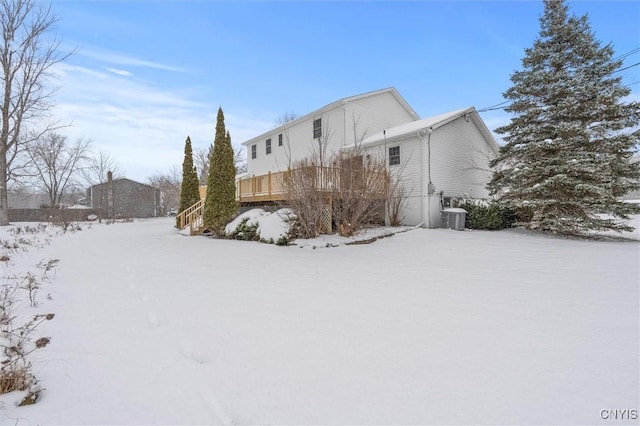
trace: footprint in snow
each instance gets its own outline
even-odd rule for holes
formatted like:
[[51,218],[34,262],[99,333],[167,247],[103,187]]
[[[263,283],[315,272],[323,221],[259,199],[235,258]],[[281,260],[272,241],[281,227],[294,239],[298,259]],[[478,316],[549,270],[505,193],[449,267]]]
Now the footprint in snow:
[[149,312],[147,315],[147,319],[150,326],[154,327],[158,327],[160,325],[158,317],[154,312]]
[[213,392],[209,390],[206,390],[200,393],[203,400],[207,406],[219,421],[222,425],[234,425],[236,424],[232,418],[223,408],[220,403],[220,402]]
[[182,341],[181,346],[181,350],[183,355],[191,359],[200,364],[206,364],[210,362],[210,359],[207,348],[203,348],[201,345],[188,341]]

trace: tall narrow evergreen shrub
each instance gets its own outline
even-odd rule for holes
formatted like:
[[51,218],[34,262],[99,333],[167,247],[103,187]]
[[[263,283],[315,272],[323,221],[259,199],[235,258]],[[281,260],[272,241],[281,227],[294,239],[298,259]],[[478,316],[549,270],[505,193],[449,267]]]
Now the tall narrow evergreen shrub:
[[[199,185],[197,173],[193,163],[192,148],[190,137],[187,137],[185,143],[182,180],[179,206],[178,213],[180,213],[188,208],[198,201],[200,200],[199,189]],[[179,227],[179,223],[176,219],[176,226]]]
[[225,127],[223,110],[219,108],[217,116],[216,130],[212,154],[210,160],[207,194],[204,209],[204,221],[205,227],[215,234],[221,236],[225,235],[224,226],[236,216],[238,207],[236,200],[234,154],[229,133]]

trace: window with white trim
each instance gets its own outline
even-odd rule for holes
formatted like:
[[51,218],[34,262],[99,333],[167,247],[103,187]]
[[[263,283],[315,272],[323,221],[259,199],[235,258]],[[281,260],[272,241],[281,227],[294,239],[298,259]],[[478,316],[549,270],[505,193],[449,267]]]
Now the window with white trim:
[[322,134],[322,125],[321,118],[320,118],[313,120],[313,139],[317,139],[321,138]]
[[283,144],[283,136],[284,135],[280,134],[278,136],[278,146],[282,146]]
[[389,165],[399,165],[400,163],[400,146],[395,146],[393,147],[389,147],[389,153],[388,157],[389,161]]
[[251,146],[251,157],[252,159],[256,159],[257,157],[257,147],[255,144]]
[[272,150],[271,143],[271,138],[270,138],[266,140],[266,153],[267,155],[271,154],[271,148]]

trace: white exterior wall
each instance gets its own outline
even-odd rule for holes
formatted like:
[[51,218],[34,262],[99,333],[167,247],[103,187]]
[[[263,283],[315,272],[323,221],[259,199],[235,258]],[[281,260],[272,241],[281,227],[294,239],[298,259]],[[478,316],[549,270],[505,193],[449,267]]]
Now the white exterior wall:
[[[413,116],[404,108],[390,92],[385,92],[369,96],[339,105],[327,111],[307,115],[300,120],[292,122],[289,126],[279,127],[256,138],[247,144],[247,161],[248,175],[261,175],[273,172],[285,170],[297,161],[309,157],[318,150],[318,141],[313,139],[313,121],[318,118],[322,119],[323,140],[329,131],[327,156],[334,154],[340,147],[354,144],[355,138],[362,138],[364,134],[369,135],[400,124],[415,120]],[[252,160],[251,155],[251,145],[256,145],[257,158]],[[266,155],[266,141],[271,138],[271,154]],[[278,134],[283,134],[283,146],[278,146]],[[354,121],[357,126],[354,133]]]
[[490,195],[485,187],[491,178],[488,163],[490,158],[494,156],[483,135],[471,119],[468,123],[464,118],[460,118],[435,130],[431,136],[431,178],[437,192],[444,191],[445,196],[472,198],[486,198]]
[[393,165],[389,166],[389,170],[392,176],[399,178],[400,184],[403,188],[406,199],[405,205],[402,213],[404,217],[403,224],[412,226],[420,224],[423,220],[423,196],[426,179],[426,171],[422,168],[423,145],[418,138],[413,137],[407,139],[392,141],[386,145],[378,145],[364,149],[365,156],[370,155],[378,159],[382,159],[388,163],[387,153],[389,148],[393,147],[400,146],[400,165]]
[[[409,122],[416,120],[397,100],[390,91],[379,94],[347,103],[344,107],[344,117],[345,141],[343,146],[349,146],[359,142],[366,137],[380,132],[385,129],[388,129]],[[356,130],[354,133],[354,124],[355,123]]]
[[[487,162],[496,155],[486,142],[484,135],[471,119],[468,123],[463,117],[433,130],[430,138],[431,164],[431,180],[435,187],[436,193],[443,191],[446,197],[488,198],[489,194],[485,187],[491,177]],[[428,137],[426,133],[423,139],[415,133],[401,139],[393,140],[384,145],[377,144],[366,148],[365,153],[388,161],[386,155],[389,147],[400,146],[400,165],[389,166],[391,173],[399,175],[405,189],[406,201],[403,224],[413,226],[420,224],[427,219],[424,213],[429,175],[429,165],[427,143]],[[440,220],[432,217],[432,223]]]

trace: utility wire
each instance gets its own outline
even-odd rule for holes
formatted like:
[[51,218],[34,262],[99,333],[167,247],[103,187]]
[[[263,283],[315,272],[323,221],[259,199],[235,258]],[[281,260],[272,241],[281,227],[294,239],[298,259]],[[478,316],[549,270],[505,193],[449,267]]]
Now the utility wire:
[[637,52],[640,52],[640,47],[639,47],[618,56],[612,60],[615,61],[622,59],[631,55]]
[[[509,106],[509,105],[503,107],[502,105],[503,105],[510,102],[511,101],[506,101],[493,105],[477,110],[478,113],[496,110],[503,110]],[[640,83],[640,80],[639,80],[626,85],[625,86],[625,87],[630,88],[630,86]],[[629,68],[635,66],[640,65],[640,62],[628,67],[626,68]],[[620,71],[624,70],[625,69],[621,69]]]
[[[496,110],[504,110],[508,105],[503,107],[502,105],[509,103],[511,101],[503,101],[503,102],[493,105],[477,110],[478,113]],[[631,50],[625,53],[624,53],[613,59],[615,61],[625,58],[634,54],[640,51],[640,47]],[[640,61],[636,63],[628,66],[614,71],[612,72],[615,73],[620,72],[634,67],[640,65]],[[633,85],[640,83],[640,81],[636,81],[625,86],[628,88]]]
[[639,65],[640,65],[640,62],[638,62],[636,63],[623,68],[613,71],[614,73],[623,71]]
[[510,102],[510,101],[507,100],[497,104],[478,110],[478,112],[482,112],[489,111],[497,109],[502,109],[500,106]]

